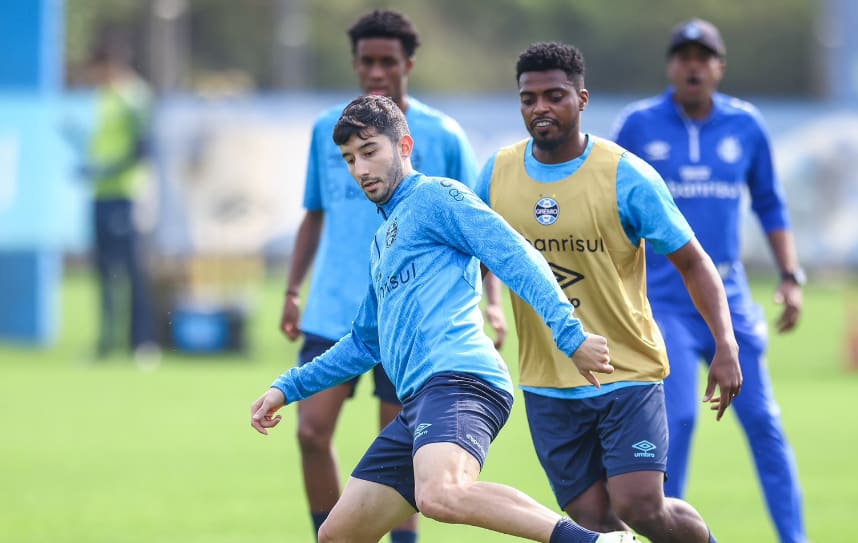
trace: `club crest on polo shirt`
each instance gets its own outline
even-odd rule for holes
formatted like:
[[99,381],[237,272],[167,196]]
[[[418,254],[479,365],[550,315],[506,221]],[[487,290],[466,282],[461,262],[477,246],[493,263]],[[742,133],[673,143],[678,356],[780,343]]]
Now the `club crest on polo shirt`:
[[559,206],[556,200],[550,196],[541,196],[534,208],[534,217],[538,223],[547,226],[555,223],[559,216]]
[[742,150],[741,145],[738,139],[732,136],[727,136],[721,140],[717,147],[717,151],[719,158],[725,162],[731,164],[738,162],[742,155]]
[[668,160],[670,153],[670,145],[668,142],[659,140],[654,140],[645,145],[643,149],[645,155],[643,158],[649,161],[653,161]]
[[385,245],[388,249],[393,244],[397,236],[398,232],[398,224],[395,218],[388,228],[386,234]]

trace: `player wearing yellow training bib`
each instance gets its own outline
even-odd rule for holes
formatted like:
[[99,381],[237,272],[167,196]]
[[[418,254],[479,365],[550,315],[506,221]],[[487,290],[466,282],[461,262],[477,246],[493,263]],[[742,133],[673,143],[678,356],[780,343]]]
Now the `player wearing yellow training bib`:
[[[686,502],[663,496],[668,439],[662,379],[669,373],[665,346],[654,321],[646,295],[645,242],[657,253],[666,254],[679,270],[719,346],[711,367],[708,395],[721,416],[741,387],[741,373],[724,289],[714,264],[701,248],[655,169],[619,146],[581,131],[580,118],[590,96],[584,85],[584,64],[580,50],[554,42],[534,44],[519,57],[517,68],[521,113],[531,138],[498,151],[486,162],[476,191],[544,256],[586,331],[606,337],[614,373],[600,377],[601,387],[588,383],[563,354],[554,347],[552,334],[520,300],[512,297],[519,347],[520,376],[532,439],[560,506],[572,517],[590,529],[632,529],[656,542],[708,543],[714,541],[703,518]],[[721,397],[712,397],[717,385]]]

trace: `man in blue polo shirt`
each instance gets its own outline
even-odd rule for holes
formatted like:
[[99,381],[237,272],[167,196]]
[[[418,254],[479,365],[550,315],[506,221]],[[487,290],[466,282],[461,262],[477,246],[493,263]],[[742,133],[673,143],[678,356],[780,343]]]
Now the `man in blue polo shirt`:
[[[718,29],[706,20],[692,19],[674,27],[668,46],[667,73],[672,85],[663,95],[631,104],[618,120],[613,140],[648,161],[664,178],[678,206],[718,268],[726,288],[744,379],[742,393],[732,403],[748,438],[769,509],[782,543],[805,543],[801,493],[794,454],[786,438],[765,362],[768,329],[760,307],[753,302],[741,258],[741,218],[744,193],[750,194],[751,206],[766,234],[782,278],[774,298],[785,307],[776,324],[779,332],[791,331],[797,324],[802,303],[803,274],[798,261],[783,192],[773,168],[770,142],[758,111],[750,103],[716,92],[725,70],[725,47]],[[692,434],[698,412],[697,375],[700,360],[711,361],[714,345],[705,323],[696,310],[679,275],[666,257],[647,251],[648,297],[667,346],[672,374],[664,381],[669,427],[669,448],[666,494],[681,497],[685,492]]]

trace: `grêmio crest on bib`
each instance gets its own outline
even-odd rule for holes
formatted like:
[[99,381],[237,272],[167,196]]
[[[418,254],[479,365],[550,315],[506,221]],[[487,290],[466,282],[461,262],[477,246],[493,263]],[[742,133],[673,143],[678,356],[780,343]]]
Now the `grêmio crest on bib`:
[[547,226],[556,222],[559,216],[559,206],[556,200],[550,195],[541,195],[534,208],[534,217],[539,224]]

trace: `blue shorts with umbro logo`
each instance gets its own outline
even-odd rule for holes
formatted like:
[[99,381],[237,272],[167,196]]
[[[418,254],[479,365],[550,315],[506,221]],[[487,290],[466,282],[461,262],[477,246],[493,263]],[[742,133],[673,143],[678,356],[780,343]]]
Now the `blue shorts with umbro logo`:
[[413,456],[420,447],[430,443],[447,442],[457,444],[477,459],[482,468],[489,446],[508,419],[513,401],[511,395],[472,375],[461,373],[441,373],[432,377],[411,397],[405,400],[400,415],[380,433],[352,472],[353,477],[382,484],[394,488],[416,509]]
[[637,471],[666,471],[668,444],[668,435],[663,385],[659,382],[618,388],[606,394],[588,398],[574,399],[562,399],[524,392],[526,411],[534,447],[560,507],[565,509],[568,504],[597,482],[606,478]]

